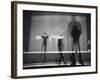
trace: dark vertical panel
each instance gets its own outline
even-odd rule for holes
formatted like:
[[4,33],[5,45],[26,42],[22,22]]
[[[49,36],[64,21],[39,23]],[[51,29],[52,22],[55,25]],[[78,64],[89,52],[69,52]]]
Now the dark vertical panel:
[[23,51],[28,51],[29,45],[29,40],[30,38],[29,39],[30,35],[31,23],[31,16],[32,16],[29,11],[23,11]]
[[86,23],[87,29],[87,37],[88,45],[88,49],[91,49],[91,15],[89,13],[86,17],[86,21],[87,25]]
[[91,16],[90,18],[91,15],[89,13],[86,17],[86,21],[87,25],[86,23],[87,27],[87,39],[90,40],[91,40],[91,23],[90,25],[91,21],[90,22],[91,18],[90,20]]

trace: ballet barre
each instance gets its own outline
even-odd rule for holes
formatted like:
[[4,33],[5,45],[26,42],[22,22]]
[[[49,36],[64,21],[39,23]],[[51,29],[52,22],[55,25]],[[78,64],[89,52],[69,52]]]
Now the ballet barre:
[[[25,54],[33,54],[37,53],[41,54],[44,53],[43,51],[36,51],[32,52],[34,51],[30,51],[28,52],[22,52]],[[87,51],[79,51],[81,52],[77,51],[77,53],[92,53],[91,52],[90,50],[89,50]],[[58,51],[46,51],[45,53],[49,53],[47,54],[54,53],[59,53]],[[62,51],[61,53],[76,53],[75,51]]]

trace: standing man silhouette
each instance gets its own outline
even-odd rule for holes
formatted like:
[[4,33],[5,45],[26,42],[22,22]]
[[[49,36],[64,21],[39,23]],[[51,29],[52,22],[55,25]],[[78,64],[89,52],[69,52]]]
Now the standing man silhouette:
[[[81,24],[76,20],[76,16],[74,15],[72,15],[72,20],[69,24],[69,32],[70,30],[69,34],[70,32],[70,36],[72,39],[72,50],[74,51],[75,49],[75,53],[73,53],[70,55],[70,59],[72,63],[71,65],[74,65],[72,66],[76,65],[75,54],[79,53],[79,57],[78,55],[79,59],[79,63],[82,65],[85,65],[83,63],[82,56],[80,52],[80,43],[79,39],[80,41],[80,37],[82,33],[82,31]],[[78,52],[78,50],[79,50],[79,51]]]

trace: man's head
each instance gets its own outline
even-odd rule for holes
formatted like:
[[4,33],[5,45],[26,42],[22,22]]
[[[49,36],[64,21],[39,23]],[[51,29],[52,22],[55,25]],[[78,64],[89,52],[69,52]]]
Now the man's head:
[[71,18],[72,16],[72,21],[76,21],[76,15],[72,15]]

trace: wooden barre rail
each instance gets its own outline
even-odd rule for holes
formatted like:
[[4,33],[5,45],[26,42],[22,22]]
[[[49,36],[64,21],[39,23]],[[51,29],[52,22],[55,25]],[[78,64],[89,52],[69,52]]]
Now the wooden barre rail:
[[[43,52],[41,51],[33,51],[35,52],[32,51],[30,52],[22,52],[25,54],[29,54],[40,53],[45,53]],[[46,52],[45,52],[46,53],[50,54],[51,53],[60,53],[57,51],[48,51]],[[62,51],[62,53],[75,53],[75,51]],[[81,53],[91,53],[91,51],[89,50],[87,51],[80,51],[80,52]],[[79,53],[79,50],[78,52],[76,53]]]

